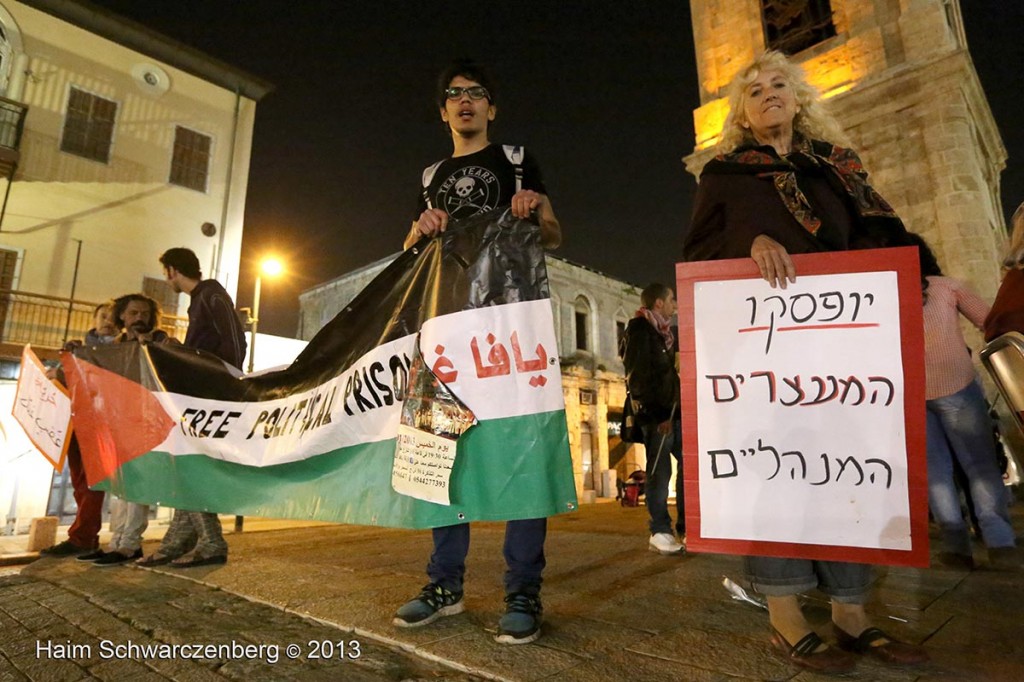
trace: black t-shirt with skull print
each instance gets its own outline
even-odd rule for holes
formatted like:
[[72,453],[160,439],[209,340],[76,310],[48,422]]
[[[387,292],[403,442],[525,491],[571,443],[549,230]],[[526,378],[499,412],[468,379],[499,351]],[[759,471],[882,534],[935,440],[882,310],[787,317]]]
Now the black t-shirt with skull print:
[[[437,164],[427,189],[431,200],[431,206],[446,211],[451,219],[464,219],[495,208],[510,205],[515,192],[515,167],[508,159],[501,145],[491,144],[485,148],[470,155],[448,158]],[[542,194],[546,192],[539,168],[529,153],[524,151],[521,166],[523,174],[522,189],[530,189]],[[415,221],[427,207],[421,186]]]

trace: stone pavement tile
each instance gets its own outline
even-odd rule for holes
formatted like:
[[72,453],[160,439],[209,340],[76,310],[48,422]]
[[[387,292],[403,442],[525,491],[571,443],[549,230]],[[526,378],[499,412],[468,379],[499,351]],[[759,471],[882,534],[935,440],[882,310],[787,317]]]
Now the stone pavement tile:
[[78,630],[69,626],[53,631],[48,630],[33,632],[22,638],[6,641],[3,645],[3,651],[13,660],[29,659],[34,660],[71,660],[85,667],[100,662],[97,647],[99,640],[90,637]]
[[[550,614],[546,610],[543,626],[543,636],[540,643],[545,647],[562,651],[589,660],[599,659],[612,652],[619,652],[626,646],[647,640],[655,636],[650,633],[606,622],[576,616],[568,617],[558,613]],[[492,624],[490,632],[496,631]],[[498,615],[496,612],[492,617],[497,619]]]
[[425,576],[405,576],[377,570],[367,571],[363,573],[351,573],[346,570],[339,575],[338,570],[299,569],[285,562],[260,558],[238,568],[232,567],[207,577],[205,581],[223,589],[271,602],[284,607],[297,609],[310,602],[342,596],[361,591],[377,591],[391,586],[412,585],[406,589],[416,591],[426,580]]
[[168,678],[154,671],[145,665],[132,660],[109,660],[89,668],[89,673],[97,679],[107,682],[123,682],[127,680],[134,682],[165,682]]
[[693,556],[663,556],[645,551],[626,551],[587,565],[578,565],[570,571],[555,570],[552,579],[545,578],[546,586],[575,595],[581,591],[601,597],[620,592],[639,590],[674,591],[674,587],[684,585],[690,589],[707,589],[686,584],[700,574],[693,565],[700,560]]
[[28,682],[28,678],[0,653],[0,681],[5,682]]
[[654,634],[677,628],[688,605],[686,600],[673,596],[642,598],[630,593],[621,593],[613,597],[586,605],[581,614],[593,619],[617,624],[638,631]]
[[310,670],[309,666],[300,661],[289,660],[282,654],[276,662],[261,660],[245,659],[228,661],[216,670],[218,677],[234,680],[246,680],[252,682],[267,680],[293,680],[305,670]]
[[902,611],[923,611],[954,589],[966,578],[966,573],[942,570],[894,568],[876,569],[876,574],[880,576],[875,585],[870,598],[872,603],[883,604]]
[[678,598],[674,595],[665,595],[661,600],[630,602],[621,603],[621,608],[637,612],[633,617],[654,615],[648,621],[661,632],[682,628],[705,629],[749,637],[768,632],[768,620],[767,611],[746,603],[740,602],[727,597],[710,598]]
[[13,660],[14,665],[21,673],[34,682],[76,682],[89,679],[89,675],[84,668],[70,661],[35,660],[25,661]]
[[118,567],[107,569],[98,569],[79,562],[70,562],[77,565],[70,568],[60,567],[54,571],[45,570],[41,567],[34,570],[30,575],[57,582],[76,593],[89,595],[89,600],[95,605],[120,617],[122,613],[130,613],[154,603],[168,602],[188,592],[188,585],[173,581],[153,581],[147,572],[126,567]]
[[482,671],[489,675],[498,676],[503,679],[527,681],[545,679],[550,676],[582,664],[585,660],[571,654],[544,646],[544,638],[527,645],[498,645],[493,638],[495,632],[477,630],[459,637],[451,638],[420,646],[416,650],[442,659],[455,661],[473,671]]
[[1024,573],[1011,573],[981,570],[977,570],[972,573],[971,578],[960,585],[949,595],[949,602],[960,606],[964,612],[983,609],[987,615],[996,618],[1021,618],[1022,605],[1022,591],[1024,591]]
[[640,654],[626,650],[622,650],[558,673],[544,680],[552,682],[590,682],[620,680],[625,681],[632,680],[638,682],[736,682],[737,677],[692,667],[680,662]]
[[195,661],[179,658],[170,658],[168,659],[155,659],[145,661],[146,665],[158,673],[172,680],[179,680],[183,682],[223,682],[223,678],[217,674],[212,667],[203,665]]
[[630,646],[628,650],[641,654],[673,660],[689,666],[748,679],[788,679],[792,674],[791,666],[771,652],[766,631],[764,639],[753,639],[728,633],[687,628],[664,633],[658,637]]
[[345,568],[356,572],[392,569],[422,572],[432,547],[431,532],[370,527],[335,526],[290,530],[286,542],[275,540],[272,547],[263,547],[258,533],[233,535],[229,538],[231,557],[228,566],[236,560],[245,561],[250,553],[261,558],[283,559],[293,566],[297,563],[314,570],[317,565],[331,568],[338,567],[338,557],[344,557]]
[[63,621],[60,617],[34,600],[21,597],[5,599],[4,611],[24,627],[33,631],[40,631],[48,627],[54,627]]
[[956,652],[965,660],[983,657],[997,661],[1004,660],[1016,665],[1024,678],[1024,641],[1021,636],[1021,613],[998,616],[985,612],[977,611],[969,615],[959,615],[952,618],[927,643],[930,652],[943,653]]

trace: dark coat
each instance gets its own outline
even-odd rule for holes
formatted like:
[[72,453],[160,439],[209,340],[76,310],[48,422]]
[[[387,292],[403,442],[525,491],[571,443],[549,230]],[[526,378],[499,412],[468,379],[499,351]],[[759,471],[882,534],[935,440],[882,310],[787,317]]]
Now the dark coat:
[[1024,333],[1024,270],[1014,268],[1007,271],[1005,275],[984,325],[985,340],[990,341],[1007,332],[1014,331]]
[[[905,227],[893,213],[886,215],[880,210],[870,211],[858,208],[832,164],[823,164],[819,167],[797,167],[793,169],[800,189],[805,195],[821,225],[814,235],[800,224],[780,197],[770,173],[758,172],[768,167],[731,163],[720,158],[711,161],[704,168],[696,196],[691,226],[684,242],[684,261],[749,258],[752,241],[761,234],[771,237],[792,254],[798,254],[907,245]],[[882,207],[889,208],[867,182],[866,173],[858,172],[856,186]],[[858,168],[860,161],[853,152],[815,141],[814,150],[824,155],[827,150],[838,150]],[[771,147],[754,147],[754,151],[779,158]]]
[[674,352],[666,347],[664,338],[645,318],[635,317],[628,323],[623,339],[622,355],[625,368],[626,386],[632,399],[638,403],[639,407],[636,417],[639,424],[661,423],[678,413],[677,407],[680,397],[679,378],[675,369]]

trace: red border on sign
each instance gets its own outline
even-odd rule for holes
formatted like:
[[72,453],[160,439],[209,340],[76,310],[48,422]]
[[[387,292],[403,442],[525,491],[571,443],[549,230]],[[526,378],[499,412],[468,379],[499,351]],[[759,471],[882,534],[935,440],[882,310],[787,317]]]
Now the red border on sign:
[[796,558],[924,567],[929,564],[927,486],[924,348],[921,281],[918,255],[914,246],[891,249],[862,250],[791,256],[798,276],[895,271],[897,278],[904,391],[904,403],[911,537],[911,549],[907,551],[844,546],[711,538],[703,538],[701,530],[697,428],[698,420],[694,320],[694,285],[698,282],[761,278],[753,259],[743,259],[681,263],[676,266],[680,353],[681,405],[683,432],[685,507],[688,551]]

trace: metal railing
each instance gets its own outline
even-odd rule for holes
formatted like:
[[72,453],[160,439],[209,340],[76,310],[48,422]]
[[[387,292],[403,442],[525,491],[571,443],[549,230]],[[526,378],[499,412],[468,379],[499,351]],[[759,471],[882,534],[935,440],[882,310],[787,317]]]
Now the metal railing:
[[27,105],[0,96],[0,146],[12,150],[19,150],[24,127],[24,123],[27,110]]
[[[67,340],[84,338],[86,333],[93,325],[93,316],[96,303],[13,290],[0,289],[0,343],[18,345],[30,344],[37,347],[55,349],[62,347]],[[161,315],[160,328],[182,341],[187,330],[187,318],[170,315]]]

